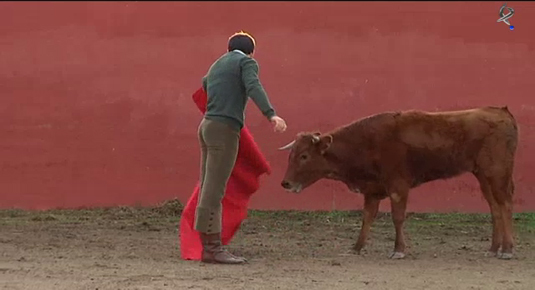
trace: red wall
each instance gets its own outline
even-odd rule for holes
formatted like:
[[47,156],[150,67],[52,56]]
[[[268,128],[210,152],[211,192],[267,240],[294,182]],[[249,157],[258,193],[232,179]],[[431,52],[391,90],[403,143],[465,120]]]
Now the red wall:
[[[516,211],[535,210],[535,159],[532,153],[535,149],[535,4],[531,2],[508,2],[516,11],[512,21],[516,28],[511,32],[504,23],[496,23],[501,2],[310,2],[232,2],[148,2],[0,2],[0,208],[44,209],[54,207],[69,207],[152,204],[176,197],[185,202],[197,181],[199,157],[196,130],[201,116],[190,98],[212,61],[225,51],[227,37],[238,29],[247,29],[256,36],[258,44],[257,58],[261,66],[261,77],[274,105],[290,126],[287,133],[276,135],[251,102],[247,115],[247,123],[274,168],[273,175],[262,178],[263,188],[252,198],[251,207],[259,209],[357,209],[362,207],[362,197],[348,192],[344,185],[323,180],[299,195],[285,193],[279,185],[286,165],[287,152],[278,152],[276,148],[290,141],[298,131],[319,129],[324,131],[367,115],[384,111],[407,109],[446,110],[488,105],[508,105],[520,124],[520,139],[516,167]],[[464,176],[454,180],[430,183],[412,192],[410,211],[488,211],[473,177]],[[381,210],[390,210],[386,201]]]

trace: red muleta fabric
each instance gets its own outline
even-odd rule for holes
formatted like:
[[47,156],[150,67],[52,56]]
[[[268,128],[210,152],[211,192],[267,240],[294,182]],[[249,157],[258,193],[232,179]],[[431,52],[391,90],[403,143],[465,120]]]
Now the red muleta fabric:
[[[271,168],[264,156],[259,149],[248,129],[244,126],[241,132],[239,147],[236,163],[227,185],[225,195],[222,201],[222,244],[227,245],[239,228],[244,219],[247,217],[247,210],[249,199],[259,189],[259,177],[263,174],[271,174]],[[194,228],[195,212],[200,188],[198,182],[182,213],[179,233],[181,256],[183,260],[201,260],[202,246],[199,234]],[[195,103],[203,114],[206,110],[207,96],[203,89],[199,88],[192,96]]]

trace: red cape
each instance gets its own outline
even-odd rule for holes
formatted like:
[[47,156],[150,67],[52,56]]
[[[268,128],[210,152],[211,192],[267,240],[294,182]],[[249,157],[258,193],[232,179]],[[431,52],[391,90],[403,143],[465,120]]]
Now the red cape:
[[[241,131],[238,154],[235,166],[230,177],[222,203],[223,212],[222,215],[222,244],[227,245],[239,228],[242,222],[247,216],[247,207],[251,195],[257,191],[259,187],[259,177],[263,174],[271,174],[271,168],[255,142],[246,126]],[[194,225],[195,213],[199,191],[199,182],[195,188],[182,213],[180,224],[180,247],[182,259],[189,260],[201,260],[202,246],[198,232],[194,230]],[[203,114],[206,110],[207,96],[203,89],[201,88],[193,94],[193,99],[199,109]]]

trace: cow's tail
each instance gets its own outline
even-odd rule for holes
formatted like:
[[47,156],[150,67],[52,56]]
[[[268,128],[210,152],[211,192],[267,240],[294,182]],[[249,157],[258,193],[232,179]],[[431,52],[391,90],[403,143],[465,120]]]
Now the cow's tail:
[[518,143],[518,138],[519,132],[518,125],[516,119],[512,113],[510,111],[507,106],[503,106],[505,107],[500,107],[500,110],[505,113],[506,113],[509,118],[508,122],[507,122],[509,127],[507,131],[508,138],[507,139],[507,146],[510,152],[514,155],[515,155]]
[[[518,136],[518,127],[517,122],[515,117],[510,111],[507,106],[502,107],[500,109],[506,113],[510,118],[511,122],[512,127],[513,125],[514,130]],[[516,138],[518,137],[517,135]]]
[[[518,143],[518,138],[519,132],[517,122],[515,117],[510,111],[507,106],[503,106],[505,107],[500,107],[500,110],[505,113],[506,113],[509,118],[509,123],[508,121],[509,128],[507,131],[508,138],[506,140],[506,145],[510,155],[511,153],[514,160]],[[510,177],[508,188],[508,193],[511,197],[514,196],[515,190],[515,186],[513,178],[513,168],[511,168]]]
[[516,127],[516,120],[514,116],[510,111],[508,108],[508,106],[503,106],[505,107],[500,107],[500,109],[508,114],[513,121],[513,122],[515,125]]

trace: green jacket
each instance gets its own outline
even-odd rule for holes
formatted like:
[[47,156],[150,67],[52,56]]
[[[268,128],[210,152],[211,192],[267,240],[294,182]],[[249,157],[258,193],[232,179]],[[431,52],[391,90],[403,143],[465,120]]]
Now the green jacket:
[[248,99],[250,97],[266,118],[270,119],[276,114],[260,81],[258,75],[259,67],[257,62],[253,58],[246,56],[242,51],[232,51],[226,53],[214,62],[206,75],[202,80],[204,89],[207,93],[207,105],[205,118],[225,122],[235,129],[240,130],[243,128],[245,118],[244,114]]

